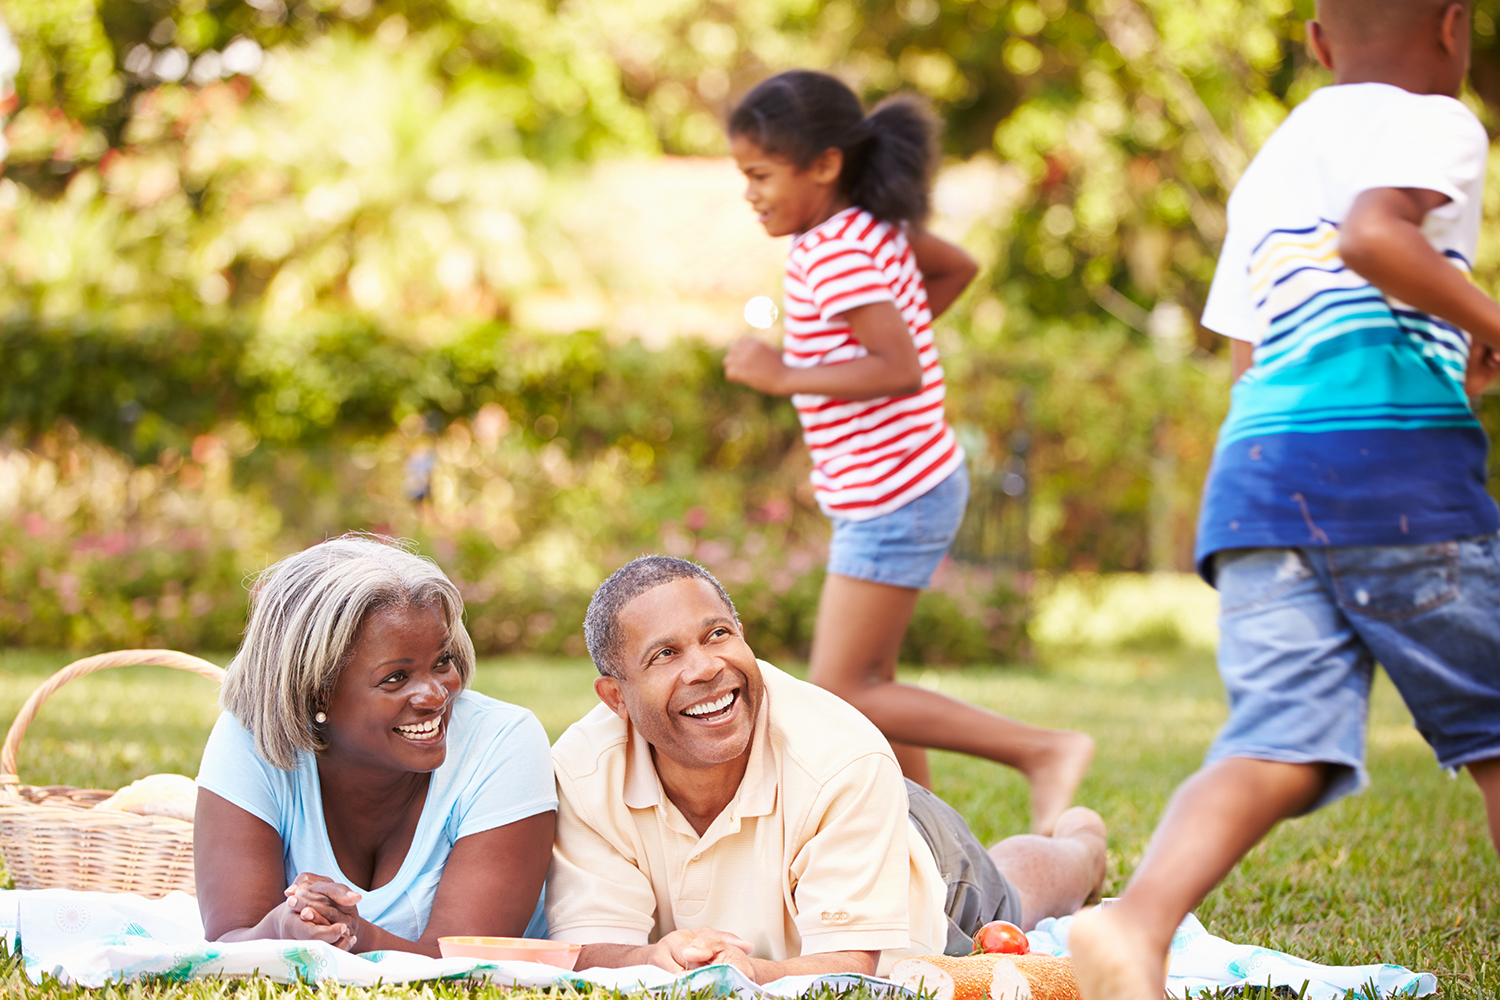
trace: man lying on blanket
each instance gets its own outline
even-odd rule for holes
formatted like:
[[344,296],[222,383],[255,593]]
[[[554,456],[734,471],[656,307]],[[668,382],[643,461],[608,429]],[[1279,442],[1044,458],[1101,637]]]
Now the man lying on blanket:
[[683,560],[649,555],[626,565],[599,587],[588,610],[584,635],[600,675],[594,687],[602,703],[559,738],[553,753],[561,807],[546,897],[550,936],[584,945],[577,968],[654,964],[673,972],[727,962],[760,983],[795,974],[877,973],[903,954],[968,953],[976,928],[995,918],[1030,927],[1043,917],[1073,913],[1101,884],[1105,868],[1105,829],[1097,813],[1079,806],[1063,814],[1052,837],[1012,836],[986,852],[956,812],[921,787],[904,781],[888,743],[870,722],[842,700],[754,658],[727,593],[706,570]]

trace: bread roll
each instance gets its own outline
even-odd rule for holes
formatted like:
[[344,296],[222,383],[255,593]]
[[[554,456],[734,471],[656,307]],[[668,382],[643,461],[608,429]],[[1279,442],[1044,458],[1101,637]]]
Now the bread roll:
[[1042,955],[985,954],[964,957],[938,956],[911,957],[899,960],[892,968],[889,979],[914,991],[919,988],[939,1000],[1081,1000],[1070,960]]
[[130,812],[138,815],[167,817],[192,822],[194,818],[196,799],[196,783],[182,774],[150,774],[132,783],[97,805],[96,809]]

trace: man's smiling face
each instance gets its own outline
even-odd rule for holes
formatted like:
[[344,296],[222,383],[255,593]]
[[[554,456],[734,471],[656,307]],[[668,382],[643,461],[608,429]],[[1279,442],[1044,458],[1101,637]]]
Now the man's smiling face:
[[629,602],[620,612],[618,622],[622,638],[618,677],[604,676],[596,681],[596,691],[611,709],[630,720],[657,752],[684,769],[705,770],[728,764],[747,754],[764,692],[763,680],[756,661],[732,613],[709,583],[689,576],[648,590]]

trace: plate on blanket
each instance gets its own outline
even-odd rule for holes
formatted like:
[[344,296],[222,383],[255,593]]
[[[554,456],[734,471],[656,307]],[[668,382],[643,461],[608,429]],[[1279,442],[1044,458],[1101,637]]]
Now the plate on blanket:
[[574,968],[582,945],[550,940],[503,937],[469,936],[448,936],[438,938],[440,952],[443,958],[473,958],[491,961],[529,961],[553,966],[570,971]]

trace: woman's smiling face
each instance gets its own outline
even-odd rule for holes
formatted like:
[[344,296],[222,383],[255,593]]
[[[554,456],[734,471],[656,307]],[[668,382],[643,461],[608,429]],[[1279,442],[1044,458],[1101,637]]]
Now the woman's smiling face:
[[439,609],[427,606],[388,607],[372,613],[364,622],[325,709],[323,760],[379,770],[431,772],[445,761],[448,722],[463,684],[450,649],[450,632]]

